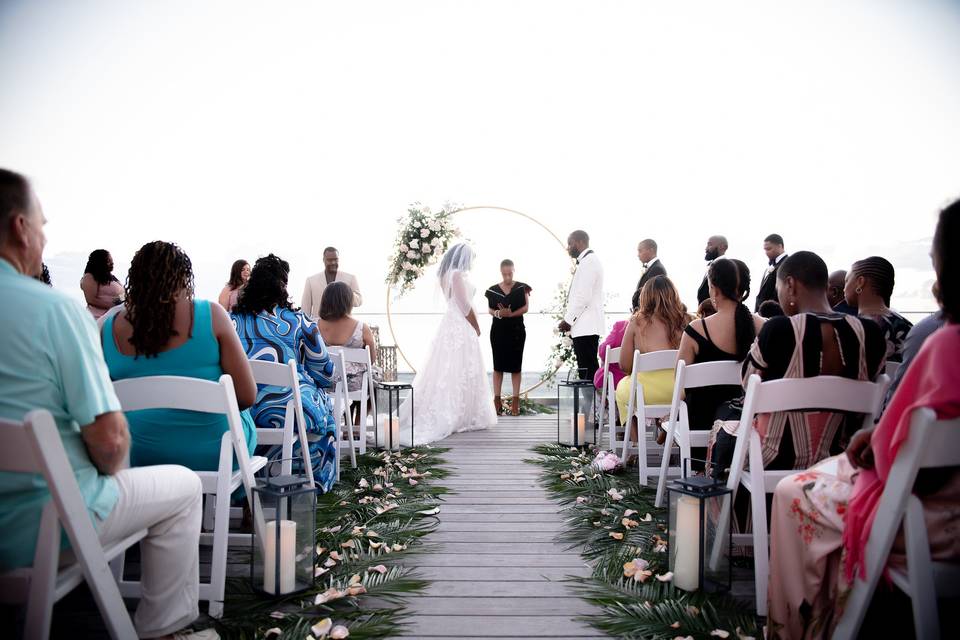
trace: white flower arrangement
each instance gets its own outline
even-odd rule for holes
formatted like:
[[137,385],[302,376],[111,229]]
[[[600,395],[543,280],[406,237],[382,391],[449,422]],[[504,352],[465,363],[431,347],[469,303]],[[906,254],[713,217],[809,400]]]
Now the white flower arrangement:
[[429,208],[418,202],[408,206],[407,215],[398,220],[398,231],[393,254],[389,262],[387,284],[397,288],[400,296],[412,289],[416,281],[447,249],[452,239],[460,234],[453,222],[452,215],[460,208],[450,203],[445,203],[441,210],[435,213]]
[[[555,329],[554,332],[555,340],[547,357],[545,370],[541,375],[541,380],[551,384],[555,381],[556,373],[565,366],[570,367],[576,367],[576,362],[572,338],[566,333],[562,333]],[[570,279],[557,285],[553,301],[546,310],[551,314],[556,326],[564,319],[564,313],[567,307],[569,287],[572,274]]]

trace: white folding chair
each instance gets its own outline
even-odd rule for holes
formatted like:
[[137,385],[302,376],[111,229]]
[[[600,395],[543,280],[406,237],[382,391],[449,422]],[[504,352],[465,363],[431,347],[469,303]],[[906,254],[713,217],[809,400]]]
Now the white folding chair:
[[281,445],[282,473],[289,475],[292,471],[293,443],[296,437],[299,441],[303,466],[311,488],[315,487],[309,447],[309,441],[304,416],[296,361],[292,358],[285,364],[269,361],[252,359],[249,361],[256,384],[292,389],[292,395],[286,406],[283,429],[257,428],[257,443],[267,445]]
[[[759,434],[753,428],[754,417],[758,414],[792,411],[820,410],[863,414],[862,427],[872,426],[890,380],[883,374],[876,382],[858,381],[836,376],[820,376],[797,379],[784,379],[762,382],[758,374],[753,374],[749,378],[740,422],[737,431],[733,457],[726,487],[732,490],[731,500],[741,486],[751,493],[752,533],[733,535],[734,544],[753,545],[757,609],[758,616],[766,616],[769,563],[766,494],[773,492],[778,482],[798,470],[764,470],[762,457],[762,445]],[[720,522],[728,526],[732,505],[730,501],[725,501]],[[719,541],[725,536],[718,536],[712,552],[711,563],[715,566],[721,550]],[[744,466],[749,458],[749,472]]]
[[[684,460],[691,458],[691,447],[707,447],[709,443],[710,430],[690,430],[688,408],[683,396],[687,389],[741,384],[741,363],[734,361],[719,361],[688,365],[681,359],[677,363],[672,401],[669,416],[669,423],[661,463],[655,503],[657,507],[662,506],[667,476],[672,473],[682,473],[684,468]],[[669,469],[671,449],[674,442],[678,445],[680,453],[679,468]]]
[[[866,580],[860,578],[859,571],[847,600],[845,610],[834,632],[834,640],[851,640],[857,637],[880,576],[886,567],[894,584],[910,597],[913,609],[915,634],[917,638],[940,638],[937,597],[960,598],[960,565],[931,560],[922,502],[912,492],[919,469],[960,466],[960,419],[937,421],[935,412],[929,408],[919,408],[912,414],[909,438],[901,447],[894,461],[880,500],[865,552]],[[902,522],[905,535],[907,566],[906,571],[887,565],[889,554]]]
[[373,386],[372,361],[369,347],[355,348],[328,346],[328,352],[333,353],[339,353],[343,355],[345,365],[354,364],[363,365],[366,369],[361,381],[361,389],[352,392],[346,387],[346,400],[351,404],[355,402],[359,403],[360,435],[357,445],[360,454],[365,454],[366,450],[369,425],[367,423],[368,412],[373,402]]
[[[638,383],[636,373],[668,369],[672,371],[675,369],[678,350],[662,350],[642,354],[636,349],[633,358],[633,365],[630,377],[630,391],[627,414],[624,418],[624,438],[622,447],[621,458],[626,461],[627,456],[635,450],[638,456],[639,478],[640,485],[647,485],[648,474],[659,473],[659,466],[649,466],[647,456],[647,440],[646,420],[666,417],[670,410],[670,405],[664,404],[660,405],[644,404],[643,384]],[[636,449],[632,445],[630,435],[630,417],[636,417],[638,429]]]
[[[24,638],[30,640],[48,638],[50,631],[53,605],[85,579],[95,599],[111,638],[121,640],[137,637],[108,562],[144,537],[147,532],[143,530],[103,547],[94,528],[52,416],[47,410],[36,410],[27,414],[23,423],[0,419],[0,470],[5,472],[42,474],[52,497],[43,508],[32,567],[17,569],[0,574],[0,604],[26,604]],[[59,569],[61,526],[66,533],[76,560]]]
[[[221,439],[218,471],[195,471],[200,478],[204,495],[216,501],[213,532],[200,534],[200,544],[213,544],[210,583],[200,583],[198,599],[209,603],[208,612],[212,618],[222,616],[228,548],[230,542],[251,544],[249,534],[229,534],[230,495],[242,485],[249,507],[259,515],[254,523],[258,540],[263,540],[262,509],[253,507],[254,474],[267,465],[267,458],[258,456],[249,456],[231,376],[224,374],[215,382],[195,378],[174,376],[157,376],[126,379],[114,382],[114,388],[125,412],[149,409],[176,409],[225,415],[230,426]],[[141,590],[139,582],[122,580],[122,555],[114,565],[114,572],[118,579],[121,591],[126,596],[137,596]],[[234,459],[237,463],[237,471],[233,470]]]
[[334,400],[334,414],[336,426],[336,479],[340,480],[340,461],[342,454],[342,446],[346,435],[352,468],[357,468],[356,453],[358,446],[353,436],[352,421],[350,417],[350,408],[345,380],[346,362],[341,347],[329,346],[327,350],[335,369],[334,376],[336,383],[333,390]]
[[[607,412],[606,421],[608,436],[608,450],[612,452],[616,451],[616,419],[615,386],[613,382],[613,377],[609,370],[611,362],[618,362],[622,350],[618,347],[606,346],[601,386],[600,417],[603,418],[603,411]],[[600,443],[603,440],[601,431]]]

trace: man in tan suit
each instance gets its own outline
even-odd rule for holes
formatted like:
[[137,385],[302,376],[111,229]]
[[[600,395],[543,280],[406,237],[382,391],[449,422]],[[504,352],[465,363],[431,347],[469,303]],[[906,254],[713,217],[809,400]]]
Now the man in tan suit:
[[322,295],[327,285],[335,281],[344,282],[352,289],[354,298],[354,307],[359,307],[362,303],[362,297],[355,276],[339,270],[338,250],[333,247],[326,247],[323,253],[323,258],[325,270],[308,278],[304,289],[301,306],[302,310],[313,319],[319,317],[320,304]]

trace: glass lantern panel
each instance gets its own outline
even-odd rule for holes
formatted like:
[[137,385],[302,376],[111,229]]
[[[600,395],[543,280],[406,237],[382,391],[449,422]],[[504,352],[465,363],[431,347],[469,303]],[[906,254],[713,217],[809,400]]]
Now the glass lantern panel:
[[[705,560],[703,571],[704,588],[711,590],[729,590],[731,579],[731,567],[730,562],[731,542],[729,526],[730,502],[730,492],[725,494],[704,498],[704,545],[703,552]],[[726,514],[725,520],[720,519]]]
[[562,384],[557,386],[558,392],[558,443],[573,446],[582,444],[582,436],[586,426],[580,427],[577,413],[579,409],[579,401],[574,386]]
[[596,427],[595,408],[596,390],[593,384],[578,387],[579,399],[579,413],[584,416],[583,420],[585,424],[583,438],[580,444],[594,444],[596,439]]
[[254,503],[253,518],[256,525],[254,534],[251,573],[254,588],[272,595],[288,594],[305,589],[312,585],[315,562],[315,528],[314,524],[315,504],[315,494],[309,487],[281,492],[269,486],[261,485],[254,490]]
[[700,564],[702,550],[700,540],[700,499],[676,490],[669,490],[669,501],[668,544],[669,569],[673,574],[673,583],[676,587],[689,591],[697,590],[700,586]]

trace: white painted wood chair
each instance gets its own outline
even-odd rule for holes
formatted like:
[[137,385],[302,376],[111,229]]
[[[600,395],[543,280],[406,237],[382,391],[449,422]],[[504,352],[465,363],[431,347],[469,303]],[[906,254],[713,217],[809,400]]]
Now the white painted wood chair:
[[[611,362],[618,362],[621,351],[620,347],[615,348],[607,345],[602,376],[602,382],[600,408],[600,419],[604,418],[603,413],[606,412],[606,424],[608,436],[608,451],[615,452],[617,444],[616,439],[617,430],[616,419],[617,411],[615,399],[615,387],[610,369]],[[600,444],[603,440],[603,436],[601,431]]]
[[[328,346],[328,350],[331,354],[336,353],[342,353],[345,365],[354,364],[364,365],[366,373],[362,377],[360,390],[352,391],[345,387],[346,399],[348,403],[348,415],[350,403],[359,402],[360,434],[358,444],[358,450],[361,455],[366,453],[368,430],[369,425],[367,424],[368,412],[373,403],[373,374],[371,354],[368,347],[358,348],[351,348]],[[351,427],[350,433],[352,438],[353,431]]]
[[[691,447],[707,447],[709,443],[710,429],[700,430],[690,430],[688,408],[683,396],[687,389],[741,384],[741,363],[734,361],[718,361],[687,365],[684,360],[677,361],[674,387],[666,439],[659,474],[655,504],[659,507],[663,504],[667,475],[681,475],[684,468],[684,460],[691,458]],[[680,466],[676,468],[669,468],[672,443],[678,444]]]
[[256,428],[258,445],[281,445],[281,472],[288,475],[292,473],[293,445],[295,439],[299,441],[302,463],[311,488],[315,487],[309,447],[309,441],[304,415],[296,361],[292,358],[285,364],[269,361],[249,360],[256,384],[292,389],[292,395],[286,406],[283,429]]
[[[27,414],[22,423],[0,419],[0,470],[7,472],[41,474],[50,490],[51,498],[43,507],[33,566],[0,573],[0,604],[26,604],[24,639],[46,639],[50,632],[53,605],[86,579],[111,637],[115,640],[126,640],[137,636],[108,563],[146,535],[145,529],[103,547],[93,526],[52,416],[47,410],[36,410]],[[59,568],[61,537],[61,525],[69,540],[76,561]]]
[[[334,398],[334,415],[336,427],[335,431],[336,451],[336,479],[340,481],[341,468],[340,468],[343,451],[344,438],[346,437],[352,468],[357,468],[356,453],[359,447],[357,441],[353,436],[352,421],[350,417],[350,407],[345,384],[336,383],[332,391]],[[327,347],[329,356],[334,365],[335,370],[334,375],[335,380],[345,379],[345,366],[346,362],[341,347]]]
[[[894,584],[911,598],[916,638],[941,638],[937,597],[960,598],[960,568],[957,564],[931,561],[922,501],[912,491],[920,468],[960,467],[960,419],[937,421],[935,411],[923,407],[912,414],[909,438],[901,447],[894,461],[882,494],[865,552],[866,581],[857,575],[846,603],[845,610],[833,634],[834,640],[852,640],[857,637],[881,574],[887,569]],[[902,523],[905,535],[907,564],[906,571],[887,565],[889,554]]]
[[[211,575],[209,583],[200,582],[199,600],[208,602],[208,615],[218,618],[222,616],[227,562],[227,552],[230,542],[250,545],[250,534],[229,534],[231,493],[242,486],[249,506],[253,512],[254,473],[265,467],[268,461],[265,457],[249,455],[232,379],[229,375],[225,374],[216,382],[194,378],[174,376],[156,376],[126,379],[113,383],[124,412],[151,409],[176,409],[225,415],[230,426],[221,439],[218,471],[195,471],[201,480],[203,493],[208,500],[216,500],[213,533],[200,533],[200,545],[212,544]],[[140,591],[140,582],[122,580],[123,560],[121,555],[114,564],[114,571],[124,596],[138,596]],[[262,508],[255,511],[261,515],[254,523],[258,533],[257,539],[263,540]],[[233,469],[235,459],[237,463],[237,471]]]
[[[799,470],[764,470],[761,439],[753,426],[755,415],[775,412],[816,410],[849,412],[863,415],[862,427],[872,426],[890,380],[884,374],[876,382],[858,381],[836,376],[820,376],[797,379],[781,379],[762,382],[758,374],[752,374],[748,380],[741,418],[737,431],[733,457],[727,484],[734,498],[740,486],[751,493],[752,534],[734,534],[734,544],[752,545],[754,550],[755,582],[758,615],[766,616],[769,567],[766,494],[772,493],[780,480]],[[731,501],[726,501],[720,521],[729,525]],[[712,551],[711,562],[715,564],[721,550],[717,543]],[[720,535],[715,540],[723,540],[726,536]],[[749,458],[749,470],[744,468]]]
[[[643,386],[637,380],[637,373],[668,369],[672,371],[675,369],[678,350],[662,350],[642,354],[634,350],[632,370],[629,376],[630,386],[627,415],[623,418],[624,426],[624,436],[621,454],[621,459],[626,460],[628,455],[636,452],[638,457],[639,481],[642,486],[646,485],[650,474],[659,474],[659,466],[649,466],[647,451],[647,436],[646,421],[651,419],[668,417],[670,404],[645,404]],[[630,417],[636,417],[638,430],[636,447],[632,445],[630,434]]]

